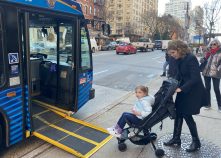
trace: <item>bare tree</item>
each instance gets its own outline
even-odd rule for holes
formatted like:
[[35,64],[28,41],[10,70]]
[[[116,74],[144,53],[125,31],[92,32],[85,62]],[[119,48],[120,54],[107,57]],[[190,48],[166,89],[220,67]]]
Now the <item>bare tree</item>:
[[161,17],[158,17],[157,24],[157,31],[160,33],[161,39],[166,37],[163,37],[164,34],[168,34],[169,38],[168,36],[167,38],[171,39],[174,34],[178,35],[177,36],[177,38],[179,38],[183,39],[184,37],[184,31],[180,24],[179,23],[173,16],[169,15],[165,15]]
[[101,18],[102,19],[107,23],[109,23],[114,20],[114,16],[112,15],[116,14],[108,9],[113,5],[115,4],[111,4],[108,0],[104,0],[104,2],[103,0],[100,6],[99,14]]
[[145,27],[148,31],[148,33],[150,36],[150,38],[154,38],[153,37],[157,30],[158,20],[157,12],[154,10],[150,10],[146,12],[141,16],[141,21]]
[[221,8],[221,1],[219,0],[213,0],[204,4],[205,18],[205,24],[207,31],[209,34],[209,41],[211,40],[211,36],[213,31],[215,30],[216,24],[217,24],[219,19],[221,18],[220,14]]
[[157,32],[159,33],[160,37],[160,39],[163,39],[163,34],[164,36],[165,32],[167,32],[169,28],[167,24],[167,22],[165,16],[161,17],[158,17],[157,28]]

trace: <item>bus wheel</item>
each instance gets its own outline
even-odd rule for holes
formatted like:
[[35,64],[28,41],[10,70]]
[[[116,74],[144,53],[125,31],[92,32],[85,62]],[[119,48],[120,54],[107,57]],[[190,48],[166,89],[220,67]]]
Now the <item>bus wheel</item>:
[[0,152],[3,148],[3,129],[1,123],[0,126]]

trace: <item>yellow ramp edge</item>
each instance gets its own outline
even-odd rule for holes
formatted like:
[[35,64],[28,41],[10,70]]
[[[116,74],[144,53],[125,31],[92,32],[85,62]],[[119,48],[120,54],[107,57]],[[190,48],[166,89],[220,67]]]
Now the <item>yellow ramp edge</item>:
[[76,151],[75,150],[68,147],[58,142],[43,135],[36,132],[33,132],[33,135],[43,140],[44,140],[49,143],[55,145],[55,146],[64,150],[78,157],[87,158],[89,157],[86,157],[80,153]]
[[[37,137],[51,144],[55,145],[55,146],[64,150],[78,157],[87,158],[88,158],[96,152],[109,141],[111,140],[113,136],[110,135],[101,142],[99,143],[96,142],[87,138],[81,136],[73,132],[68,131],[64,129],[53,124],[49,124],[49,126],[56,129],[66,133],[77,138],[90,143],[96,146],[86,154],[84,155],[83,155],[77,151],[62,144],[57,141],[56,141],[41,134],[37,132],[33,132],[32,134]],[[59,111],[55,110],[54,108],[50,108],[50,110],[59,115],[70,121],[75,122],[94,129],[108,134],[107,130],[106,130],[102,128],[91,124],[71,117],[67,115],[66,111],[61,111],[59,108]]]

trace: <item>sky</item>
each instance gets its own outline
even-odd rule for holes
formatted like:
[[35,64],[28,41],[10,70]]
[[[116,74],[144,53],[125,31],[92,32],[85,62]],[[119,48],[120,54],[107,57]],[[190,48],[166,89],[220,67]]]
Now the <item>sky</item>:
[[[169,2],[171,0],[158,0],[158,15],[163,15],[165,11],[165,4]],[[192,4],[192,10],[195,6],[199,6],[203,7],[203,5],[207,2],[212,1],[210,0],[191,0]],[[215,28],[217,28],[217,32],[221,32],[221,28],[217,27]],[[220,20],[218,25],[221,25],[220,22],[221,24],[221,20]],[[221,39],[221,37],[218,38]]]
[[[169,2],[171,0],[158,0],[158,9],[159,15],[163,15],[165,11],[165,4]],[[203,8],[203,4],[209,0],[191,0],[192,4],[192,8],[194,8],[196,6],[202,6]]]

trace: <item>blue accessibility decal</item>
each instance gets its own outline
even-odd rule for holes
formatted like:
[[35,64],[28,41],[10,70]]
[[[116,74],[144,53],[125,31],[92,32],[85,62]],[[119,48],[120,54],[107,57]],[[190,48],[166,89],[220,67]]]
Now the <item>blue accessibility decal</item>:
[[19,58],[18,53],[10,53],[8,54],[9,64],[12,64],[19,63]]

